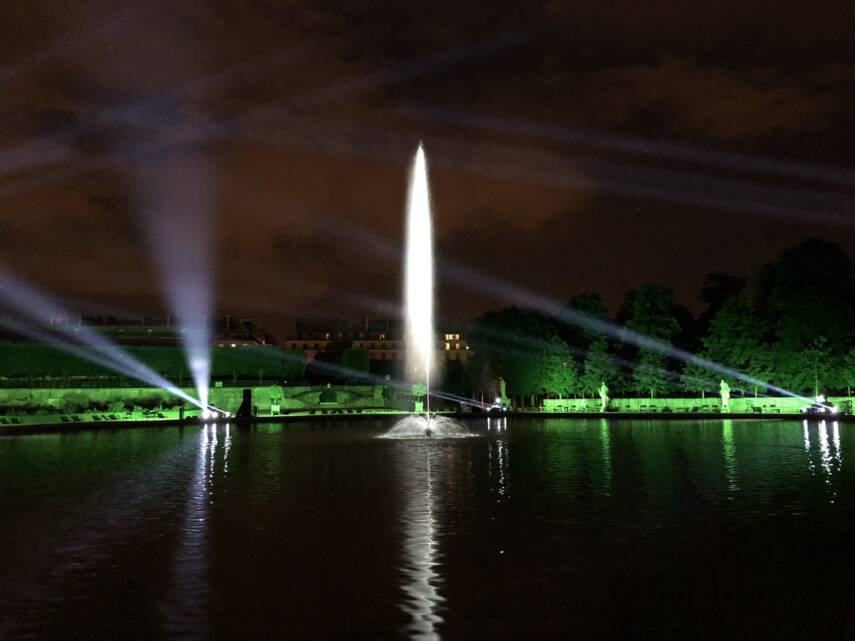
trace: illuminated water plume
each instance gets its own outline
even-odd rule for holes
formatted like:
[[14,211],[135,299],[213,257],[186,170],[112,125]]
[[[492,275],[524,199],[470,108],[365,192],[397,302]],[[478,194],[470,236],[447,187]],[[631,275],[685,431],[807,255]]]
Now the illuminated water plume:
[[424,384],[428,391],[427,399],[429,412],[430,377],[433,360],[434,335],[433,322],[433,298],[434,294],[431,210],[425,154],[420,143],[413,161],[408,193],[406,217],[405,293],[406,349],[407,357],[406,368],[408,380],[413,383]]

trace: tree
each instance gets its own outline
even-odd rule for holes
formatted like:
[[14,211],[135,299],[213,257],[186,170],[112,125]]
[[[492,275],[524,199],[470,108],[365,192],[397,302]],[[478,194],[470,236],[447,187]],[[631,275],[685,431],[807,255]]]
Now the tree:
[[596,394],[600,386],[604,382],[612,389],[620,377],[619,371],[613,356],[606,351],[607,340],[601,339],[591,345],[584,363],[584,371],[579,381],[579,386],[584,393]]
[[665,366],[666,360],[661,353],[645,349],[641,349],[639,361],[633,375],[633,389],[638,392],[649,392],[651,398],[668,391],[670,387]]
[[680,329],[679,325],[674,316],[675,305],[673,292],[670,288],[653,285],[645,285],[628,293],[620,314],[626,317],[625,327],[644,336],[666,342],[670,341]]
[[744,290],[747,283],[745,279],[739,278],[728,273],[719,271],[710,273],[706,277],[699,296],[702,301],[714,312],[721,308],[721,306],[731,298],[739,294]]
[[708,392],[715,392],[719,387],[718,377],[706,367],[692,361],[685,365],[680,381],[683,389],[689,392],[699,393],[703,397]]
[[845,354],[835,357],[825,336],[819,334],[803,349],[795,349],[777,345],[774,348],[774,374],[773,381],[778,385],[799,393],[815,395],[826,389],[838,389],[844,387]]
[[766,392],[768,387],[765,383],[772,381],[774,379],[775,365],[775,355],[772,349],[767,345],[759,342],[752,350],[749,359],[746,373],[761,383],[752,383],[754,390],[754,395],[757,396],[758,392]]
[[[595,341],[606,338],[603,333],[589,326],[579,325],[566,325],[562,327],[563,334],[559,334],[570,347],[583,352],[587,351]],[[569,306],[571,312],[579,312],[589,319],[596,321],[606,321],[608,317],[608,311],[601,297],[597,293],[580,294],[571,300]]]
[[841,376],[843,384],[847,387],[847,396],[852,396],[852,387],[855,386],[855,348],[854,348],[848,352],[848,353],[843,360],[843,364],[841,370]]
[[[620,314],[626,317],[626,328],[645,337],[654,339],[662,343],[668,344],[681,328],[674,316],[675,307],[673,291],[669,288],[652,285],[645,285],[629,293]],[[633,374],[632,389],[641,392],[650,392],[651,397],[668,389],[666,357],[658,351],[645,347],[637,351],[638,364]]]
[[[763,346],[764,325],[754,312],[747,296],[736,296],[727,301],[712,319],[708,333],[703,340],[705,357],[709,360],[739,372],[747,373],[754,366],[756,370],[767,353],[760,354]],[[746,391],[748,384],[743,380],[730,377],[724,377],[732,388]]]
[[763,267],[753,281],[754,307],[767,327],[776,346],[792,351],[799,351],[810,345],[817,334],[817,321],[821,321],[822,334],[837,353],[846,353],[855,340],[851,330],[855,322],[855,279],[853,265],[843,250],[835,243],[817,239],[807,239],[797,246],[786,251],[775,261]]
[[501,310],[488,312],[474,322],[468,339],[474,353],[470,367],[473,385],[483,391],[489,389],[492,382],[501,376],[506,381],[509,394],[530,394],[539,393],[545,389],[544,359],[552,353],[546,349],[558,331],[554,320],[535,310],[510,307]]
[[544,345],[541,360],[541,372],[539,373],[540,383],[536,385],[545,392],[558,394],[559,396],[571,393],[577,386],[577,376],[576,367],[567,344],[557,336],[553,336],[549,342]]
[[714,272],[707,275],[698,298],[707,306],[705,310],[698,319],[699,330],[704,334],[708,328],[710,321],[727,301],[743,292],[747,284],[745,280],[723,272]]

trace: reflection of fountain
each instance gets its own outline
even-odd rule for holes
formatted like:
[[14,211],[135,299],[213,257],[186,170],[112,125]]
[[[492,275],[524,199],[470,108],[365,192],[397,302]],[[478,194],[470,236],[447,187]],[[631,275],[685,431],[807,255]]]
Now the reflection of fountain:
[[402,587],[407,596],[403,609],[412,617],[409,627],[410,638],[421,641],[432,641],[440,639],[435,626],[444,620],[436,613],[437,606],[445,600],[438,593],[439,575],[437,571],[438,562],[437,543],[438,526],[435,513],[433,484],[435,472],[432,463],[432,448],[417,446],[401,451],[406,461],[406,479],[411,482],[406,489],[406,502],[403,512],[405,527],[404,549],[406,564],[404,568],[405,583]]
[[430,415],[431,373],[433,362],[434,334],[433,301],[434,294],[432,225],[426,161],[423,148],[420,144],[413,160],[408,193],[406,216],[405,292],[406,348],[406,369],[408,380],[416,388],[424,388],[426,400],[424,416],[411,416],[399,421],[386,435],[390,437],[407,438],[430,437],[447,437],[464,435],[468,432],[463,425],[449,418]]

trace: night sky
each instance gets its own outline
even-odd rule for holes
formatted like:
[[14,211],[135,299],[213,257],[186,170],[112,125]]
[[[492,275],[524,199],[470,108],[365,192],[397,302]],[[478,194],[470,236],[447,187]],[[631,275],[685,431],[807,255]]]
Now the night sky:
[[[505,303],[479,284],[477,273],[562,301],[597,290],[615,310],[626,291],[648,281],[672,285],[680,301],[698,311],[696,296],[706,273],[722,269],[744,277],[807,235],[837,241],[855,258],[855,171],[849,169],[855,144],[855,63],[852,58],[855,11],[851,2],[484,2],[251,1],[181,2],[53,2],[11,0],[3,3],[0,33],[0,258],[7,268],[61,297],[76,311],[117,315],[159,313],[167,304],[157,273],[195,261],[210,243],[216,304],[221,312],[254,317],[275,332],[285,332],[296,315],[389,317],[401,298],[400,255],[408,161],[419,140],[424,140],[430,165],[440,270],[439,308],[442,315],[468,318]],[[193,211],[192,221],[177,214],[166,225],[150,212]]]

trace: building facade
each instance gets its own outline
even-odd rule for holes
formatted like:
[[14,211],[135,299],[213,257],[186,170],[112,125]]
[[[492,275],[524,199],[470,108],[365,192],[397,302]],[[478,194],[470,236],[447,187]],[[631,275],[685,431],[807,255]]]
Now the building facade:
[[[373,361],[406,361],[406,342],[401,321],[381,319],[366,319],[358,322],[346,321],[338,319],[297,319],[294,333],[279,345],[285,349],[303,351],[308,361],[314,360],[320,352],[350,348],[366,350]],[[450,322],[443,325],[444,330],[437,334],[435,353],[437,361],[468,361],[471,355],[461,323]]]

